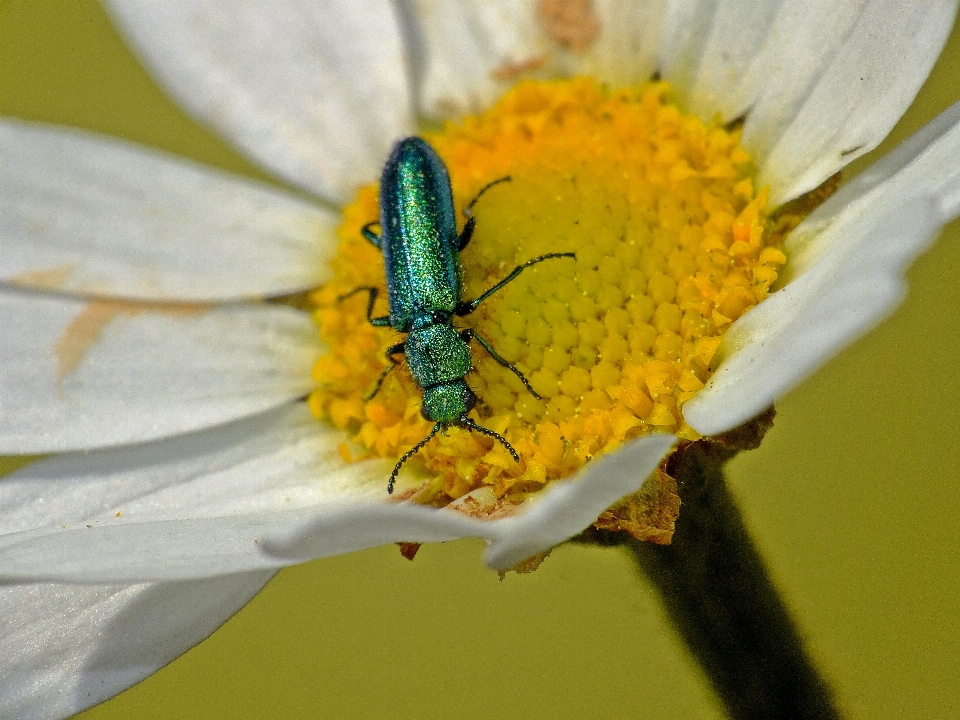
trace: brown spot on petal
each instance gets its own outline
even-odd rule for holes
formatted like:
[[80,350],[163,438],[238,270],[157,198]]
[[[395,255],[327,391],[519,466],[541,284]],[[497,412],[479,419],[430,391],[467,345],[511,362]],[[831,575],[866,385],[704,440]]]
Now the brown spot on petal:
[[492,71],[491,75],[495,80],[504,81],[511,81],[526,73],[536,70],[543,66],[547,60],[547,55],[538,55],[513,63],[504,63]]
[[626,532],[638,540],[665,545],[670,544],[680,510],[680,500],[675,479],[658,467],[653,475],[647,480],[638,492],[623,499],[599,516],[593,526],[601,530]]
[[126,312],[122,303],[99,301],[93,301],[88,304],[67,326],[54,347],[58,363],[58,381],[62,379],[76,369],[86,353],[99,338],[104,328],[116,317]]
[[67,325],[54,348],[58,364],[58,383],[75,370],[91,347],[97,342],[106,326],[116,318],[122,316],[131,317],[146,312],[179,316],[202,313],[210,309],[210,305],[192,304],[140,303],[114,300],[93,300]]
[[468,516],[484,520],[497,520],[513,516],[520,510],[523,505],[522,501],[510,500],[505,497],[497,498],[490,486],[484,486],[461,497],[445,506],[448,510],[455,510]]
[[[397,489],[393,494],[386,496],[386,501],[392,504],[397,504],[409,501],[415,503],[427,506],[439,507],[443,506],[437,504],[432,482],[428,479],[423,481],[417,486],[403,490]],[[384,490],[386,487],[386,479],[384,479]],[[376,457],[371,454],[366,457]],[[359,459],[365,459],[362,455]]]
[[594,10],[591,0],[538,0],[537,15],[541,25],[548,36],[556,43],[577,53],[583,53],[596,38],[600,29],[599,22]]
[[48,290],[57,290],[61,288],[75,268],[68,264],[52,268],[28,271],[17,275],[10,278],[10,283],[17,286]]

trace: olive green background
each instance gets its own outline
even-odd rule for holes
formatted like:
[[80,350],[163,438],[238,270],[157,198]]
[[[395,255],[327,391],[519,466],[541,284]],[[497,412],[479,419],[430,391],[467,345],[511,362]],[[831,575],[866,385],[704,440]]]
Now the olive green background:
[[[481,564],[481,544],[467,541],[425,547],[411,564],[392,546],[286,569],[251,603],[208,640],[128,692],[81,716],[86,720],[114,718],[586,718],[718,719],[722,714],[697,669],[674,637],[649,586],[618,551],[562,547],[533,575],[499,578]],[[778,403],[777,424],[761,449],[734,461],[730,481],[775,577],[848,718],[868,720],[960,717],[960,438],[960,281],[960,226],[955,222],[910,272],[911,295],[895,315]],[[94,1],[0,0],[0,113],[24,118],[84,127],[176,152],[225,168],[267,178],[210,133],[190,120],[150,80]],[[960,97],[960,34],[955,32],[933,75],[881,153]]]

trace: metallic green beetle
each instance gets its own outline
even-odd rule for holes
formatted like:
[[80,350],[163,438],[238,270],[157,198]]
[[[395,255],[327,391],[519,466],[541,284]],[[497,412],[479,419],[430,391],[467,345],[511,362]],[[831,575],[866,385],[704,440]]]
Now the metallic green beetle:
[[[478,198],[492,186],[511,178],[505,177],[486,185],[464,211],[468,220],[458,236],[450,182],[446,166],[430,145],[419,137],[410,137],[397,142],[383,169],[380,190],[380,221],[366,224],[361,233],[383,253],[390,309],[389,316],[373,317],[373,309],[379,290],[373,287],[359,287],[341,298],[368,291],[367,319],[375,326],[390,326],[407,335],[405,341],[389,348],[385,353],[390,362],[368,399],[376,395],[388,373],[398,365],[397,355],[404,354],[412,376],[423,391],[422,416],[435,424],[430,434],[401,457],[391,474],[387,489],[390,494],[402,465],[442,429],[454,424],[496,438],[519,463],[518,453],[500,434],[478,425],[467,416],[478,400],[464,379],[472,367],[468,342],[475,338],[494,359],[515,374],[535,397],[540,398],[520,371],[501,356],[473,329],[454,329],[452,317],[470,314],[488,297],[518,276],[525,268],[548,259],[566,257],[576,258],[574,253],[548,253],[517,266],[508,276],[472,301],[462,301],[462,274],[459,254],[470,241],[476,222],[471,211]],[[381,231],[378,236],[371,228],[379,223]]]

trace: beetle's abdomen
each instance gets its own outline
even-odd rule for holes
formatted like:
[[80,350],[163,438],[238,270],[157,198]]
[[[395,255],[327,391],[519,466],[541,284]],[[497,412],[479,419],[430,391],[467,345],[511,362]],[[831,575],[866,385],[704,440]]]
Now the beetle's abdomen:
[[380,201],[381,211],[381,242],[387,275],[390,306],[391,324],[400,331],[408,331],[417,316],[427,312],[443,311],[452,313],[461,297],[461,280],[456,223],[449,178],[445,165],[432,148],[420,138],[412,137],[400,141],[395,147],[385,166],[381,181]]
[[405,341],[405,353],[408,366],[415,380],[422,389],[463,378],[471,370],[471,359],[469,347],[460,337],[457,331],[450,324],[438,324],[410,332]]

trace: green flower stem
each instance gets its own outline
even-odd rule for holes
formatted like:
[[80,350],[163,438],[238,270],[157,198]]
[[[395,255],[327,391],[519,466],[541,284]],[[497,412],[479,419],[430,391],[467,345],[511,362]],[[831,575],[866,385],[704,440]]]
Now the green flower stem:
[[625,543],[645,576],[653,582],[675,627],[709,679],[733,720],[832,720],[840,718],[827,685],[814,666],[749,534],[724,480],[722,466],[740,450],[755,447],[772,423],[773,411],[724,436],[685,445],[670,458],[666,470],[677,482],[682,505],[671,545],[656,545],[631,539]]

